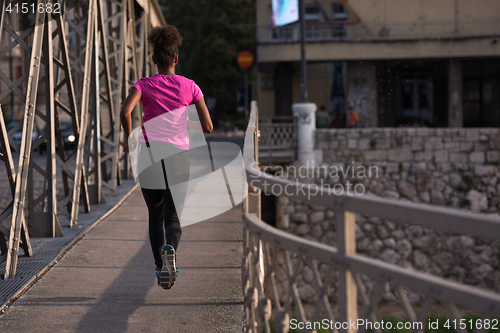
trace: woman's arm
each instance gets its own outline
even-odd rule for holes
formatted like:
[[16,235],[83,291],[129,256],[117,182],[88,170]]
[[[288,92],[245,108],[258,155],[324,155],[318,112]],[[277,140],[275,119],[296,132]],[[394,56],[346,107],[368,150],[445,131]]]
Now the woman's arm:
[[131,114],[136,105],[139,101],[141,97],[140,92],[136,88],[132,88],[122,107],[120,114],[121,124],[125,132],[125,137],[126,137],[124,145],[123,151],[128,154],[129,152],[128,142],[128,138],[132,131],[132,123]]
[[208,109],[206,105],[203,97],[196,102],[195,101],[195,105],[202,128],[204,133],[211,133],[213,129],[213,125],[210,116]]
[[189,129],[194,130],[201,133],[203,132],[203,129],[200,123],[198,122],[188,120],[187,123],[188,130]]

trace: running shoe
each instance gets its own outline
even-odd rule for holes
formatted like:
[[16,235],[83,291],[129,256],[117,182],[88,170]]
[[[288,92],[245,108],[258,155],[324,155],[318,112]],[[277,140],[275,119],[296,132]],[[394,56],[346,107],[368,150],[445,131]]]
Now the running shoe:
[[160,273],[159,282],[160,286],[165,289],[170,289],[174,284],[177,276],[177,272],[175,264],[176,255],[175,250],[171,245],[168,244],[163,247],[162,251],[163,267]]

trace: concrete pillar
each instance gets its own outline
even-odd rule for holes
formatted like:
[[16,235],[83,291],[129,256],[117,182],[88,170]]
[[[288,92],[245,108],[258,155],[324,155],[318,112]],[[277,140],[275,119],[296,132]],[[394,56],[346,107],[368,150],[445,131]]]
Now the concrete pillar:
[[292,105],[293,115],[297,118],[298,153],[298,160],[301,165],[306,166],[313,166],[316,161],[314,147],[314,138],[316,126],[315,113],[317,109],[317,105],[314,103],[295,103]]
[[462,62],[460,58],[450,58],[449,63],[449,77],[448,112],[448,127],[463,127],[463,101],[462,78]]

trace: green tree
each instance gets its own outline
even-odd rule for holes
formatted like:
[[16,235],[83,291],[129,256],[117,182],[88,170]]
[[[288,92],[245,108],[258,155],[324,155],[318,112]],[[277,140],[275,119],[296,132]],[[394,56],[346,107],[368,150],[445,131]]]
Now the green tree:
[[[239,89],[235,84],[235,76],[244,71],[237,64],[237,56],[240,51],[247,50],[255,55],[256,41],[255,18],[255,0],[160,0],[160,4],[166,9],[166,15],[167,23],[175,25],[179,30],[183,39],[183,44],[180,48],[179,60],[180,74],[196,81],[206,97],[215,97],[217,101],[215,109],[211,111],[214,118],[236,119],[236,95]],[[254,68],[247,69],[253,78]]]

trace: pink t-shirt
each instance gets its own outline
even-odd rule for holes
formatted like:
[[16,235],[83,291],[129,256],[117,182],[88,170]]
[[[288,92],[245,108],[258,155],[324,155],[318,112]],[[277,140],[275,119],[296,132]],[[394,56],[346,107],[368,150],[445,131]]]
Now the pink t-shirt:
[[[143,108],[143,125],[145,140],[150,142],[154,141],[167,143],[184,150],[189,150],[189,140],[187,126],[188,106],[196,102],[203,97],[201,90],[194,81],[179,75],[168,75],[156,74],[147,78],[142,78],[133,85],[141,94],[141,100]],[[143,141],[140,137],[139,141]]]

